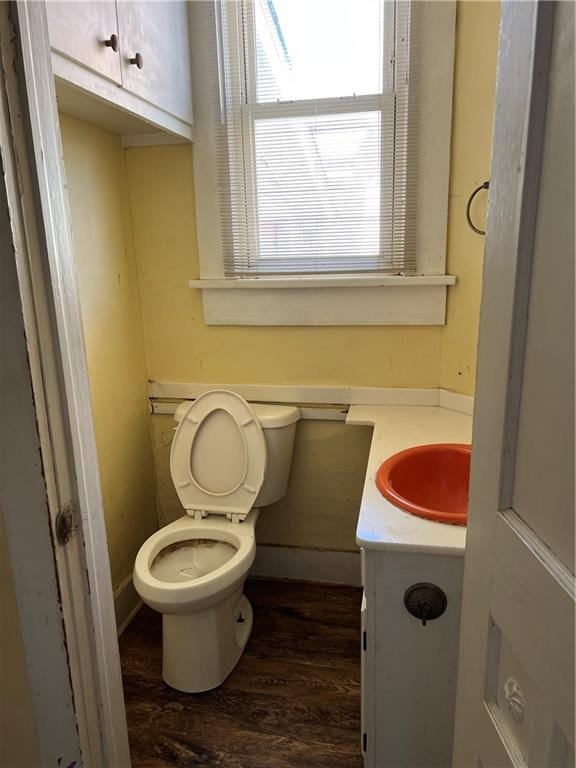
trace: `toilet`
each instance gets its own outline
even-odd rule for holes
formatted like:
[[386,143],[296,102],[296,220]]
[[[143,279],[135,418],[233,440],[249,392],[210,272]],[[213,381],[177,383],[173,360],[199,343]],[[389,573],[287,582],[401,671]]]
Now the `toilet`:
[[296,424],[301,415],[296,407],[272,405],[250,405],[235,392],[214,389],[203,394],[193,402],[184,402],[176,409],[175,418],[178,423],[171,447],[170,468],[173,483],[185,512],[184,516],[153,534],[141,547],[136,558],[133,574],[134,585],[142,600],[153,609],[163,614],[163,680],[173,688],[187,692],[203,692],[219,686],[235,667],[249,638],[253,622],[252,608],[243,593],[244,582],[255,557],[255,529],[260,508],[281,499],[286,490],[291,464]]

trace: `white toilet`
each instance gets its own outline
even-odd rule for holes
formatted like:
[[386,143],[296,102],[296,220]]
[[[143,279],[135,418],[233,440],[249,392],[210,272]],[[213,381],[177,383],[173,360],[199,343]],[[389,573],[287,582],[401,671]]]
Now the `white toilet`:
[[136,558],[133,575],[135,588],[145,603],[163,614],[163,677],[168,685],[185,692],[200,692],[215,688],[223,682],[239,660],[251,632],[253,619],[251,605],[243,594],[244,581],[255,557],[255,529],[259,508],[277,501],[286,491],[299,412],[295,407],[271,405],[250,405],[236,393],[216,390],[205,393],[192,403],[181,403],[176,412],[177,427],[171,449],[170,465],[172,481],[187,514],[153,534],[141,547]]

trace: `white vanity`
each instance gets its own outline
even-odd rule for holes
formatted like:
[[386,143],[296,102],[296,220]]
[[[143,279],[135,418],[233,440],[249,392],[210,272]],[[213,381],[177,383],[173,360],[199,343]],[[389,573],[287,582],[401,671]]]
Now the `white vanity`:
[[[362,744],[365,768],[445,768],[451,764],[463,564],[466,528],[420,519],[394,506],[382,496],[375,483],[376,472],[383,461],[397,452],[416,445],[445,442],[470,443],[473,418],[468,414],[440,407],[418,406],[357,406],[350,407],[346,423],[370,425],[374,428],[357,530],[357,541],[362,551],[362,581],[364,592],[362,607]],[[445,594],[446,604],[441,616],[424,624],[409,613],[404,603],[407,590],[420,583],[436,585]]]

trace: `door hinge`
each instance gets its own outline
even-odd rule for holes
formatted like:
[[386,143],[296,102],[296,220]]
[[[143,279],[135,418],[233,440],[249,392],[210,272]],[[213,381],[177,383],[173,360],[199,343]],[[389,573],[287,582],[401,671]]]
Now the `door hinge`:
[[367,650],[367,632],[364,630],[362,634],[362,650],[365,651]]
[[362,738],[362,748],[363,752],[366,752],[367,750],[367,733],[363,733]]
[[61,546],[66,545],[74,534],[74,529],[75,508],[73,502],[67,502],[59,511],[56,517],[55,525],[56,539]]

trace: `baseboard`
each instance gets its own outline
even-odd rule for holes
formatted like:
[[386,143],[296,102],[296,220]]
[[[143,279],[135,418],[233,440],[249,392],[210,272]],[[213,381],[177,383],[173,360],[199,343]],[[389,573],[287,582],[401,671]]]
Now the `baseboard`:
[[141,606],[142,602],[134,587],[131,576],[129,576],[114,593],[114,605],[118,637],[120,636],[129,624]]
[[258,545],[255,560],[249,575],[253,577],[282,578],[294,580],[340,584],[352,586],[361,586],[361,563],[360,552],[349,552],[269,545]]

